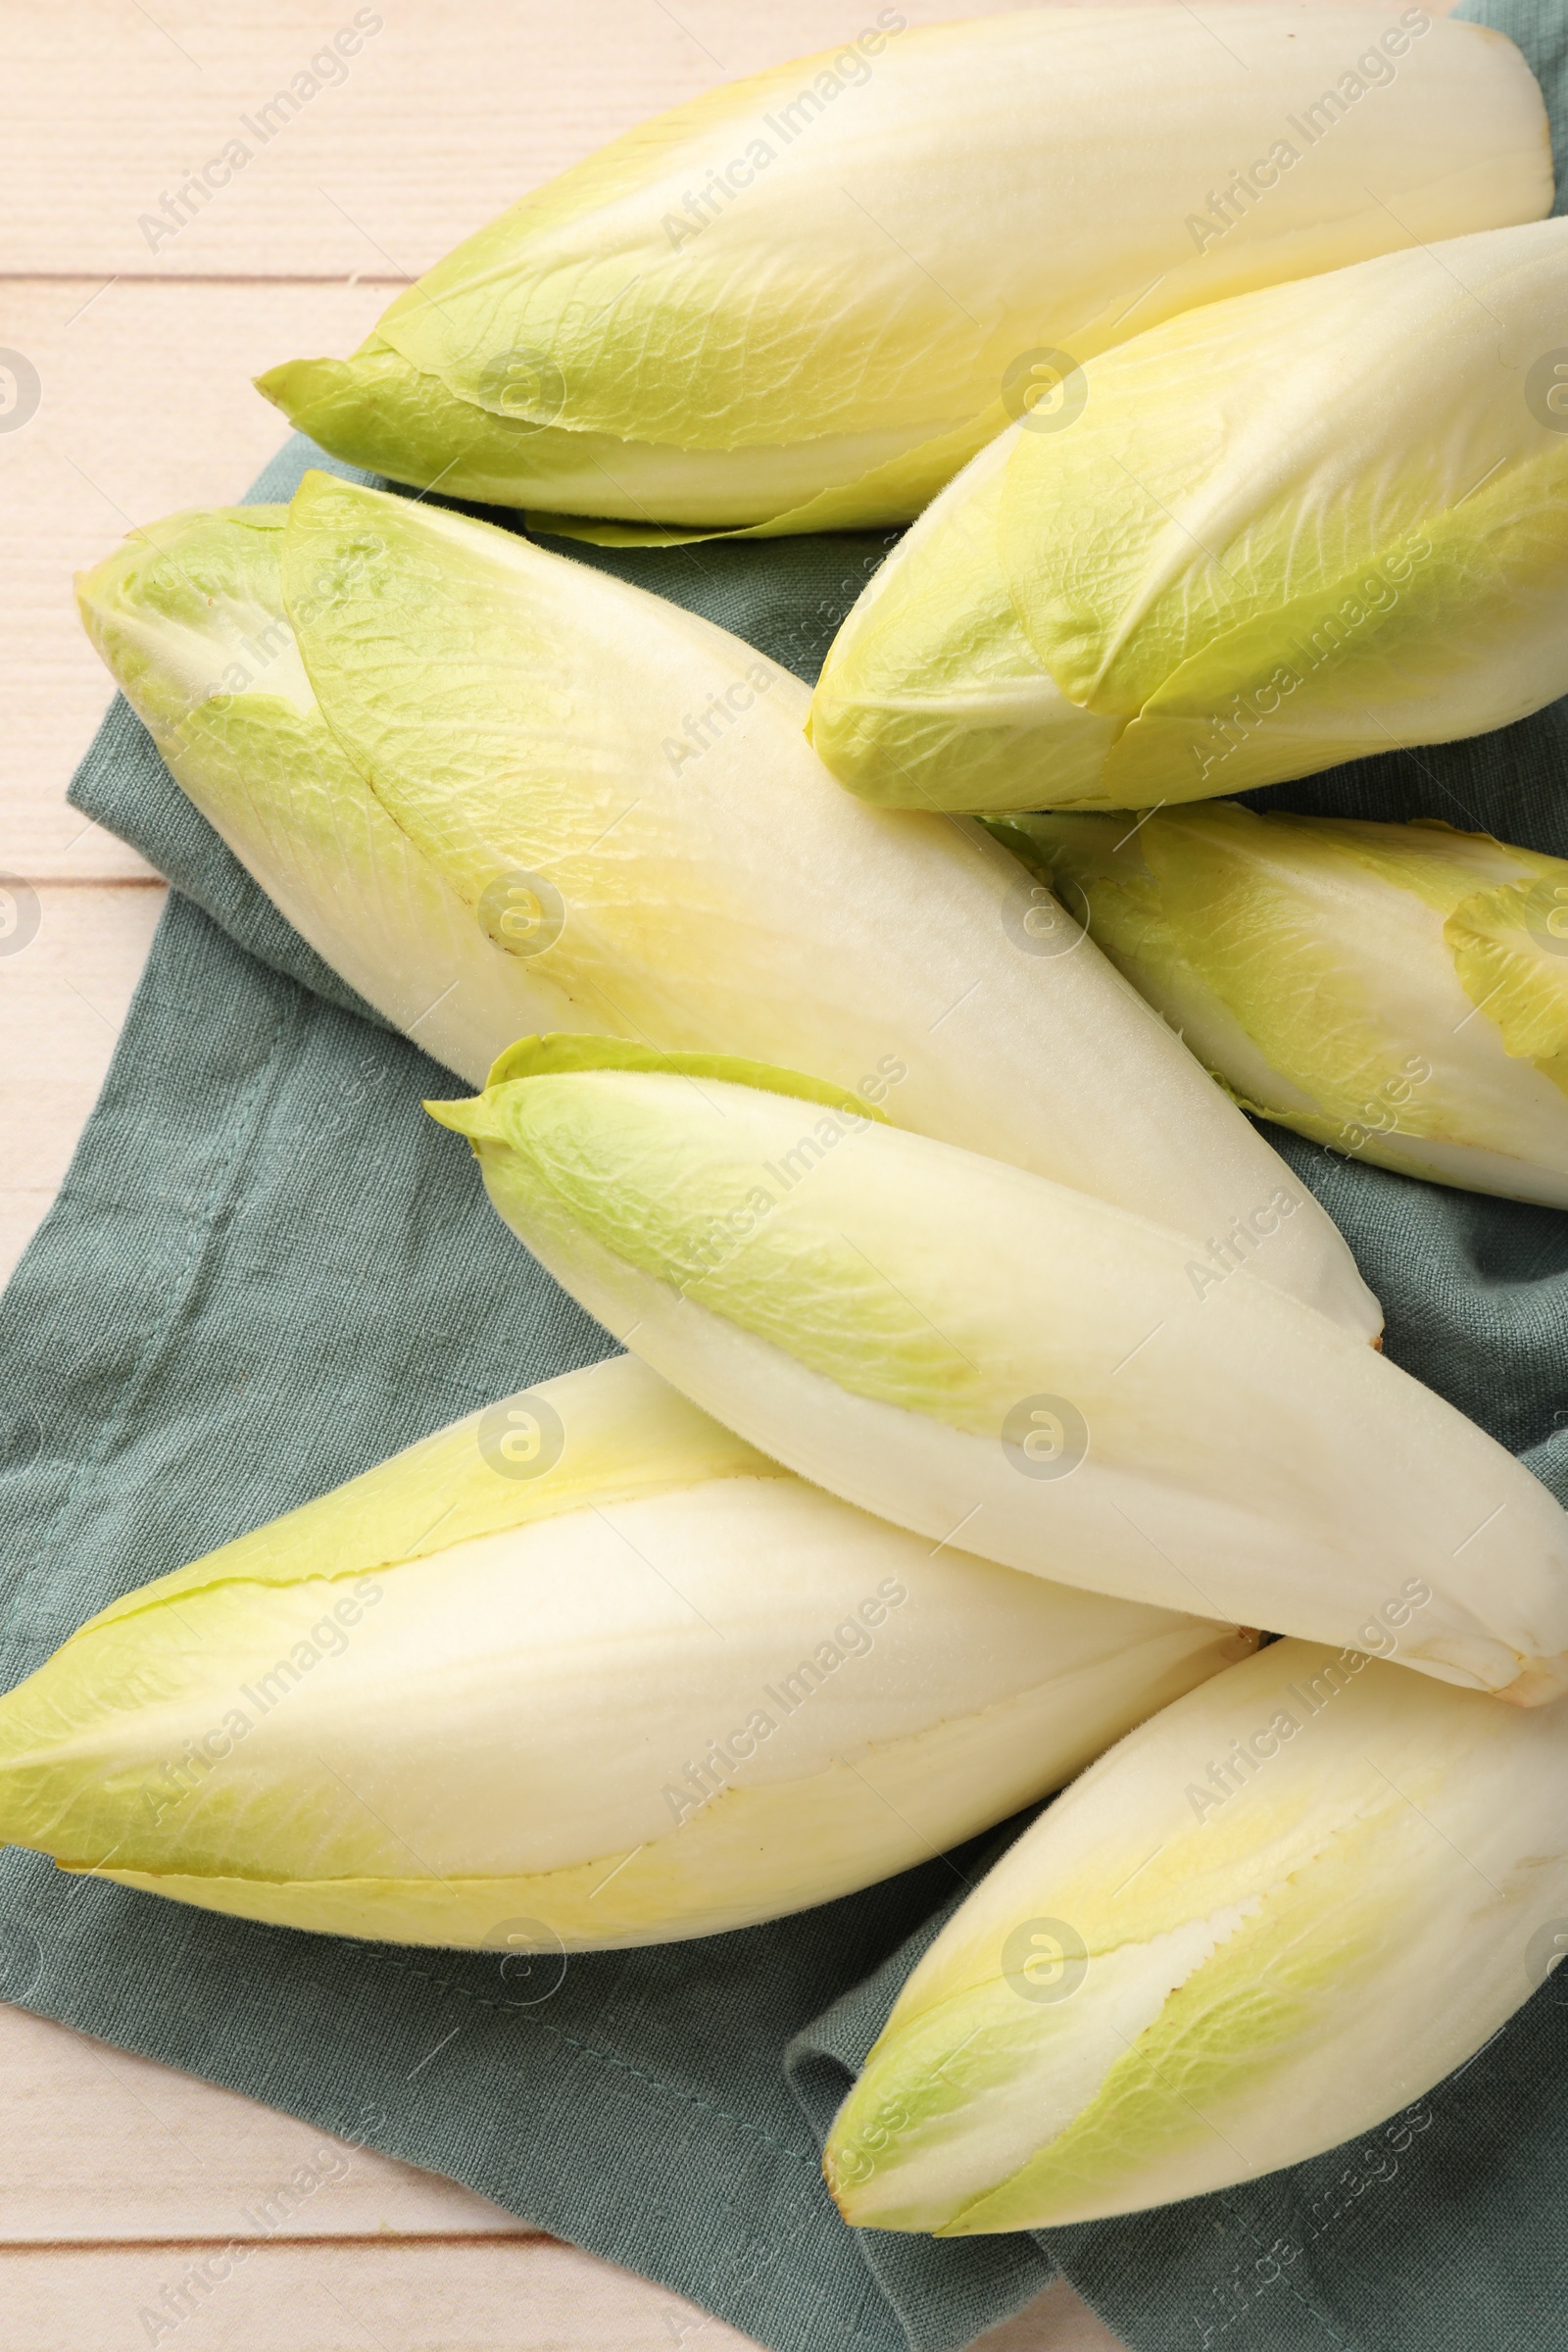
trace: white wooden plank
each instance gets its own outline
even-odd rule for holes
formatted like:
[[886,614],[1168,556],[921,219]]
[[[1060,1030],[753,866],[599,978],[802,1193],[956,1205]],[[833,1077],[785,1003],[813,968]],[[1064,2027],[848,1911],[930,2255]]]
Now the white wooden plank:
[[[576,11],[548,0],[469,0],[460,9],[393,4],[359,12],[352,0],[271,0],[266,11],[226,12],[204,0],[156,0],[150,12],[118,0],[73,0],[71,39],[61,39],[59,13],[6,0],[0,18],[8,66],[0,183],[8,224],[8,267],[19,270],[342,276],[357,269],[415,274],[517,197],[637,122],[716,83],[844,41],[874,24],[880,0],[799,0],[761,10],[746,0],[604,0]],[[234,139],[250,152],[206,204],[191,196],[179,233],[166,240],[141,224]],[[911,24],[1004,13],[1024,0],[900,0]],[[358,16],[384,20],[335,79],[331,66],[310,70]],[[323,82],[316,95],[264,112],[301,74]]]
[[[177,2342],[180,2352],[760,2352],[753,2339],[670,2291],[548,2238],[319,2241],[166,2241],[155,2245],[0,2250],[0,2309],[4,2309],[9,2352],[133,2352],[131,2348]],[[1023,2314],[976,2341],[971,2352],[1121,2352],[1120,2342],[1060,2279]]]
[[[731,74],[842,37],[873,14],[860,0],[799,0],[764,15],[737,0],[682,0],[679,24],[660,0],[603,0],[592,18],[562,13],[550,0],[489,0],[457,14],[404,7],[367,46],[340,89],[324,89],[254,166],[169,244],[137,259],[122,242],[126,220],[212,140],[227,117],[353,16],[338,0],[288,0],[265,19],[220,15],[203,0],[180,0],[150,18],[120,0],[77,0],[67,40],[58,15],[0,0],[14,77],[0,107],[0,176],[12,228],[9,263],[68,278],[0,280],[0,345],[23,354],[39,375],[39,407],[25,425],[0,433],[7,564],[0,571],[0,695],[12,715],[1,768],[0,869],[81,880],[139,871],[135,857],[99,831],[84,833],[60,808],[66,783],[107,689],[74,615],[70,576],[132,527],[180,507],[233,499],[283,437],[283,423],[248,380],[281,356],[350,350],[375,320],[399,270],[416,271],[510,199],[642,115]],[[952,0],[906,0],[915,22],[953,16]],[[519,94],[498,129],[495,93]],[[296,272],[324,283],[248,282]]]
[[1014,2319],[977,2339],[970,2352],[1125,2352],[1120,2338],[1086,2305],[1064,2278],[1059,2278]]
[[[381,2251],[407,2252],[413,2239],[449,2241],[436,2259],[412,2264],[413,2306],[383,2338],[388,2352],[422,2347],[422,2299],[436,2291],[452,2297],[448,2327],[467,2326],[470,2334],[436,2338],[443,2352],[509,2342],[518,2352],[567,2345],[632,2352],[644,2342],[728,2352],[750,2340],[666,2293],[572,2248],[561,2247],[458,2183],[341,2141],[241,2096],[122,2051],[14,2007],[0,2004],[0,2150],[25,2152],[25,2160],[0,2161],[0,2304],[6,2352],[41,2352],[59,2312],[74,2313],[83,2332],[57,2340],[79,2352],[94,2326],[107,2352],[119,2339],[127,2301],[169,2317],[161,2296],[215,2251],[236,2241],[266,2249],[265,2298],[284,2294],[331,2318],[331,2293],[342,2292],[344,2240],[381,2240]],[[1060,2279],[1025,2313],[981,2339],[974,2352],[1119,2352],[1118,2341]],[[241,2295],[218,2297],[217,2281],[182,2343],[266,2352],[279,2342]],[[491,2299],[525,2324],[514,2339],[483,2332]],[[529,2256],[491,2261],[485,2240],[526,2240]],[[300,2338],[294,2352],[336,2346],[331,2332]],[[300,2258],[276,2270],[282,2251]],[[136,2258],[105,2263],[106,2251]]]
[[247,2248],[237,2263],[221,2248],[206,2243],[32,2251],[0,2256],[6,2352],[143,2352],[150,2345],[177,2345],[179,2352],[755,2352],[752,2340],[663,2289],[549,2240],[493,2238],[475,2241],[278,2242]]
[[[12,2006],[0,2005],[0,2151],[25,2151],[25,2162],[0,2160],[0,2246],[99,2244],[105,2241],[259,2238],[277,2232],[300,2237],[537,2234],[505,2211],[441,2177],[354,2146],[237,2094],[122,2051]],[[303,2166],[317,2183],[301,2194],[289,2191]]]

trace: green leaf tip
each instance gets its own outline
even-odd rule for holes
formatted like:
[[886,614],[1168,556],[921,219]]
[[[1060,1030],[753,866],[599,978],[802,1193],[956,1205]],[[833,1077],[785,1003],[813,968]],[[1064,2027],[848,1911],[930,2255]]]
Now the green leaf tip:
[[713,1053],[670,1053],[623,1039],[597,1034],[554,1033],[519,1039],[497,1058],[487,1075],[486,1090],[529,1078],[603,1069],[706,1078],[794,1098],[887,1124],[886,1113],[851,1089],[812,1075],[744,1057]]
[[622,1039],[600,1035],[559,1032],[522,1038],[507,1049],[492,1065],[481,1095],[458,1101],[426,1101],[422,1106],[440,1124],[468,1137],[472,1144],[507,1140],[507,1131],[491,1099],[497,1090],[536,1078],[607,1070],[710,1079],[801,1100],[858,1118],[889,1125],[885,1112],[853,1091],[814,1076],[742,1057],[709,1053],[669,1053]]

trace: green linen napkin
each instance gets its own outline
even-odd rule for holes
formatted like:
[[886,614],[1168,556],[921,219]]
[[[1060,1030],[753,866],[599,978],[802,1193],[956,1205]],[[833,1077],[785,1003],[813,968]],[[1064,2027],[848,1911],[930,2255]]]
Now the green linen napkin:
[[[534,1967],[269,1931],[58,1873],[34,1855],[0,1854],[0,1995],[463,2180],[534,2223],[674,2287],[780,2352],[955,2352],[1047,2285],[1058,2265],[1136,2352],[1470,2352],[1568,2346],[1568,1987],[1549,1979],[1505,2033],[1406,2118],[1310,2165],[1162,2212],[1048,2233],[948,2243],[844,2230],[819,2183],[818,2142],[900,1984],[999,1841],[995,1836],[853,1898],[732,1936]],[[417,1105],[446,1076],[374,1018],[283,923],[168,777],[137,721],[117,702],[73,787],[74,805],[137,845],[176,885],[106,1085],[61,1195],[0,1305],[0,1683],[8,1688],[108,1598],[296,1503],[501,1392],[600,1357],[612,1344],[501,1230],[470,1171]],[[1389,1352],[1475,1416],[1568,1502],[1568,1218],[1422,1186],[1272,1135],[1343,1225],[1389,1311]],[[1374,760],[1266,797],[1276,806],[1380,816],[1434,814],[1568,856],[1568,710],[1561,707],[1482,742]],[[862,535],[647,551],[567,550],[705,612],[808,677],[888,540]],[[1559,131],[1568,121],[1568,25],[1559,0],[1496,0],[1464,10],[1511,32],[1545,78]],[[284,498],[316,452],[296,441],[255,486],[255,498]]]

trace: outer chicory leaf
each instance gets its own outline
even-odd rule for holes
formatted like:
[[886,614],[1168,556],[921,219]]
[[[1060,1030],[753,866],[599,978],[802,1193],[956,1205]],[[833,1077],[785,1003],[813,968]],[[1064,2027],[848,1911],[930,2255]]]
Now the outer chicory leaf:
[[802,735],[807,690],[747,645],[674,606],[489,525],[314,473],[288,508],[179,516],[139,536],[79,584],[85,624],[187,792],[301,933],[371,1004],[472,1083],[519,1033],[564,1027],[808,1067],[886,1107],[896,1123],[944,1135],[1208,1234],[1287,1185],[1300,1204],[1263,1271],[1370,1336],[1380,1316],[1340,1236],[1280,1161],[1037,884],[979,828],[862,809],[835,787]]
[[1246,1650],[1249,1639],[1195,1619],[1069,1592],[918,1542],[799,1483],[707,1419],[633,1359],[619,1358],[501,1401],[318,1500],[124,1597],[93,1619],[0,1704],[0,1838],[52,1854],[66,1867],[242,1917],[351,1936],[552,1953],[707,1935],[826,1900],[910,1865],[1046,1793],[1141,1718]]
[[1470,736],[1516,720],[1568,690],[1567,221],[1555,219],[1402,252],[1187,313],[1088,364],[1074,412],[1021,421],[990,446],[929,511],[868,585],[832,647],[812,705],[812,740],[837,776],[864,798],[885,805],[968,810],[1161,807],[1272,784],[1389,749]]
[[609,538],[659,538],[728,526],[806,531],[909,518],[985,441],[1095,353],[1191,306],[1403,247],[1537,218],[1552,204],[1550,157],[1543,97],[1517,50],[1498,33],[1410,8],[1383,23],[1352,7],[1233,6],[1221,36],[1193,10],[1053,9],[914,30],[891,8],[847,46],[721,87],[639,126],[523,199],[399,296],[353,359],[290,361],[260,378],[261,389],[320,445],[371,469],[457,497],[617,520],[579,528]]
[[1392,1654],[1426,1673],[1535,1704],[1568,1687],[1568,1515],[1517,1461],[1465,1417],[1327,1317],[1241,1270],[1265,1255],[1291,1215],[1288,1194],[1260,1201],[1251,1224],[1206,1253],[1179,1233],[1005,1164],[868,1119],[856,1099],[793,1074],[707,1056],[665,1060],[605,1040],[526,1040],[500,1060],[482,1097],[430,1108],[471,1141],[495,1207],[562,1284],[680,1390],[799,1474],[921,1535],[1068,1584],[1365,1648],[1387,1648],[1382,1604],[1415,1579],[1426,1598]]
[[1568,1709],[1504,1709],[1358,1656],[1290,1641],[1274,1644],[1167,1709],[1092,1768],[1009,1851],[954,1917],[906,1985],[829,2138],[825,2169],[846,2219],[864,2227],[957,2235],[1058,2226],[1217,2191],[1356,2139],[1355,2170],[1388,2179],[1433,2116],[1423,2096],[1486,2043],[1541,1984],[1563,1949],[1568,1893]]
[[1063,812],[997,823],[996,831],[1046,871],[1108,956],[1243,1104],[1341,1151],[1435,1182],[1568,1207],[1568,862],[1431,821],[1402,825],[1251,812],[1228,802],[1153,814],[1133,832],[1124,818]]

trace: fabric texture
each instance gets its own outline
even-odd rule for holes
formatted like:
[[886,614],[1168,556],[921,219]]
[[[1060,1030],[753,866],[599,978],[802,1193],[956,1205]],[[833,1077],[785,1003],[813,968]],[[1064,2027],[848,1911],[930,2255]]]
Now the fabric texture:
[[[844,2229],[819,2180],[819,2141],[901,1983],[1012,1826],[861,1894],[763,1929],[658,1949],[580,1957],[518,1979],[490,1955],[406,1951],[261,1928],[64,1874],[13,1848],[0,1855],[0,1995],[464,2181],[534,2223],[674,2287],[780,2352],[954,2352],[1038,2294],[1059,2268],[1136,2352],[1460,2352],[1568,2347],[1568,1986],[1550,1978],[1502,2034],[1408,2117],[1314,2163],[1165,2211],[1046,2233],[946,2243]],[[99,1102],[57,1200],[0,1306],[0,1685],[9,1688],[109,1598],[318,1493],[498,1394],[603,1356],[612,1345],[516,1246],[488,1208],[469,1162],[418,1108],[447,1075],[376,1019],[291,931],[172,782],[136,719],[117,702],[72,788],[74,805],[134,844],[176,885]],[[1424,1186],[1270,1133],[1342,1225],[1389,1313],[1389,1353],[1489,1428],[1568,1502],[1568,1217]],[[1568,857],[1568,707],[1478,742],[1369,761],[1258,799],[1256,804],[1368,816],[1434,815]],[[566,551],[706,613],[808,678],[890,538],[865,534],[643,551]],[[1494,0],[1464,10],[1510,32],[1545,79],[1560,140],[1568,118],[1568,34],[1559,0]],[[296,440],[251,493],[284,499],[316,452]]]

